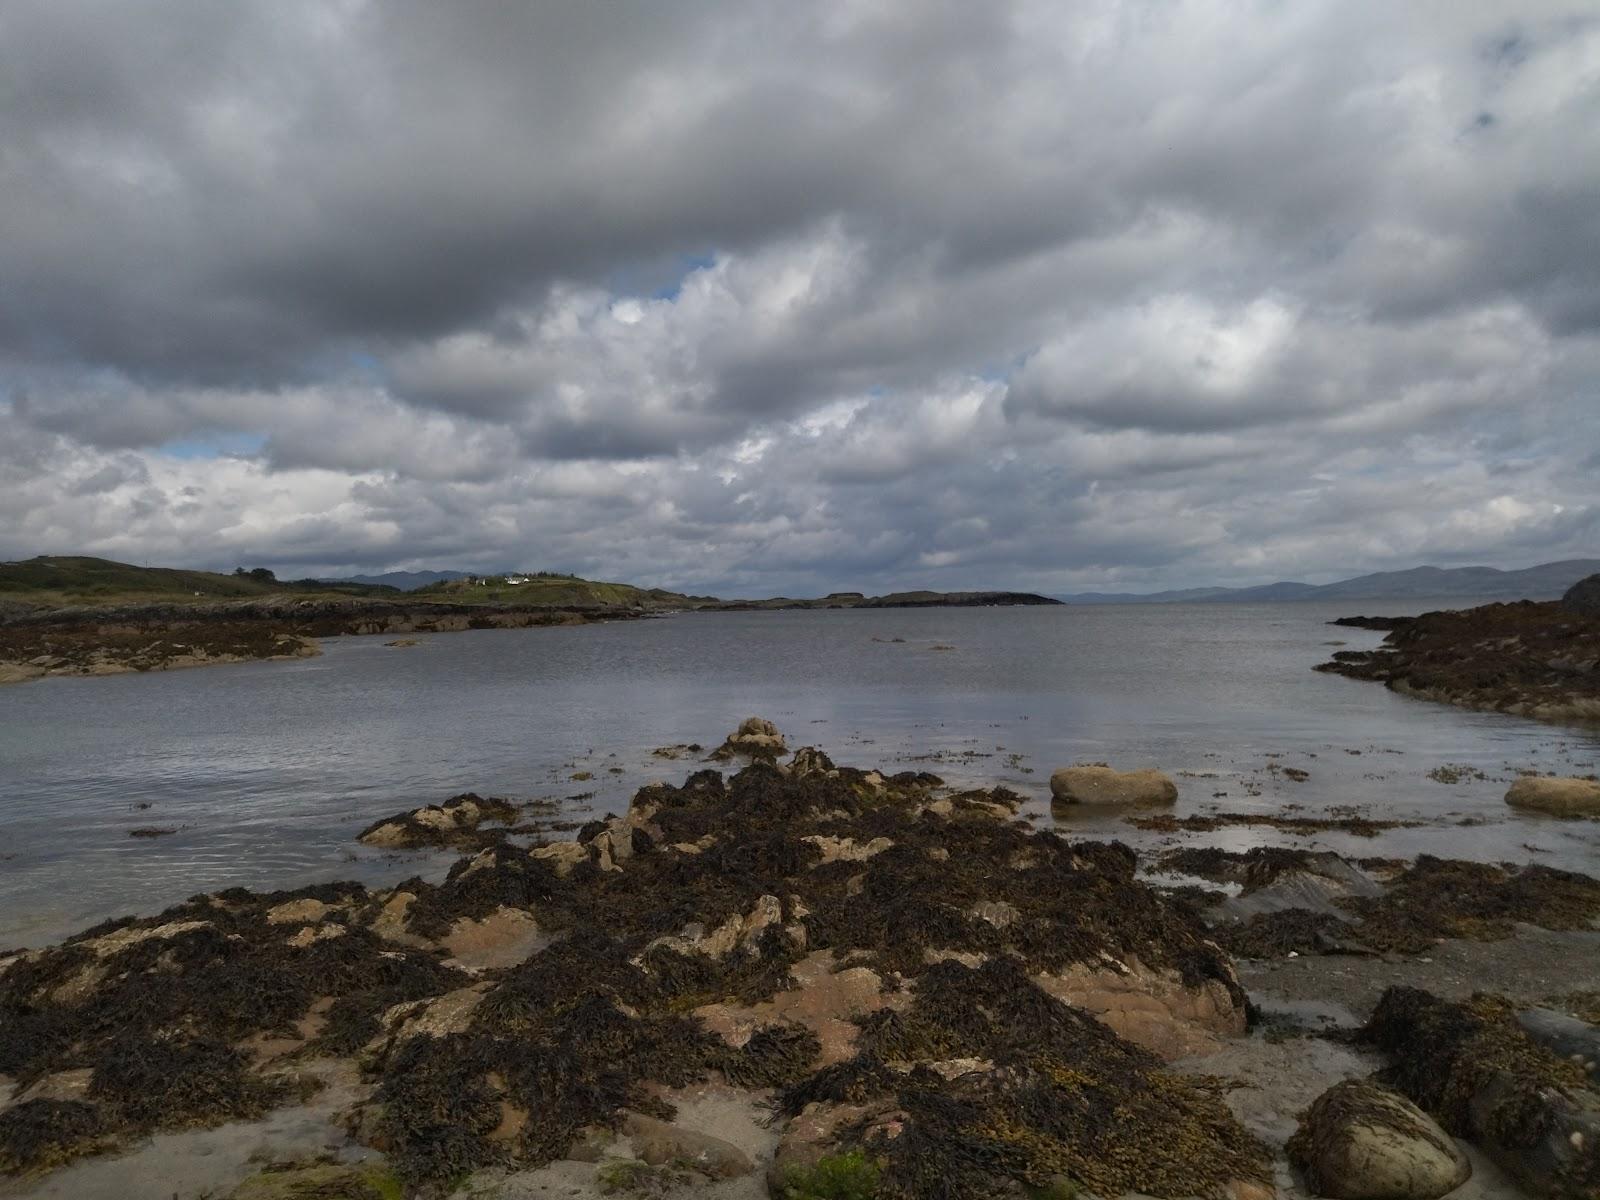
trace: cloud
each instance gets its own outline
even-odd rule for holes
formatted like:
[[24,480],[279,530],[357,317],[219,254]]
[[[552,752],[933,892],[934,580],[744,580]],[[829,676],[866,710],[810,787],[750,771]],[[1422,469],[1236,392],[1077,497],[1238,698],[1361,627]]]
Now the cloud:
[[256,561],[296,572],[379,566],[552,566],[649,582],[748,593],[912,586],[1151,587],[1330,575],[1430,561],[1515,563],[1594,552],[1600,509],[1592,426],[1600,367],[1600,21],[1556,2],[1424,4],[1400,13],[1357,5],[1118,2],[710,4],[671,10],[639,0],[561,9],[365,0],[61,5],[19,0],[0,11],[0,556],[71,551],[228,567]]

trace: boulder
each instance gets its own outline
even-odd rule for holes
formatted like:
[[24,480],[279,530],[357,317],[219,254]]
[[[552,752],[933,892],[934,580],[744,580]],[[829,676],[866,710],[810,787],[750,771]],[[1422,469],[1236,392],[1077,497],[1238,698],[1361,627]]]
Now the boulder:
[[1435,1200],[1463,1184],[1471,1176],[1471,1164],[1451,1137],[1429,1116],[1402,1095],[1366,1080],[1346,1080],[1323,1093],[1308,1109],[1286,1147],[1291,1160],[1302,1173],[1312,1194],[1341,1200]]
[[1525,776],[1515,781],[1505,795],[1505,802],[1512,807],[1536,811],[1560,817],[1600,817],[1600,782],[1581,778],[1563,777]]
[[1147,1049],[1165,1061],[1213,1053],[1220,1049],[1223,1039],[1244,1036],[1248,1020],[1244,995],[1236,980],[1209,979],[1188,984],[1176,969],[1153,969],[1131,954],[1128,959],[1075,964],[1055,973],[1037,975],[1033,981],[1048,994],[1086,1012],[1126,1040]]
[[836,777],[838,773],[836,766],[828,755],[817,747],[804,747],[795,751],[789,765],[790,775],[795,778],[807,778],[813,776]]
[[1581,615],[1593,617],[1600,616],[1600,574],[1594,574],[1573,585],[1562,597],[1562,606]]
[[1560,1058],[1580,1068],[1593,1083],[1600,1082],[1600,1027],[1560,1012],[1543,1008],[1534,1008],[1517,1013],[1517,1023],[1529,1037]]
[[750,717],[743,720],[738,727],[709,758],[722,762],[739,755],[771,761],[787,752],[786,743],[776,727],[771,721],[757,717]]
[[754,1169],[751,1159],[737,1146],[713,1135],[672,1124],[631,1111],[624,1119],[622,1130],[630,1139],[635,1153],[640,1160],[653,1166],[674,1164],[686,1166],[711,1179],[728,1179],[751,1174]]
[[1154,769],[1119,771],[1104,765],[1078,765],[1057,770],[1051,776],[1050,785],[1053,806],[1080,805],[1169,805],[1177,800],[1177,787],[1170,777]]

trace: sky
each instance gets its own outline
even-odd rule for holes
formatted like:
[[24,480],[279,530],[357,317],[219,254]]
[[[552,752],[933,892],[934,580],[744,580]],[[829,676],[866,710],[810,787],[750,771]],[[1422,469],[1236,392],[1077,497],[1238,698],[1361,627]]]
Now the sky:
[[160,565],[272,567],[282,576],[421,568],[548,569],[725,595],[810,594],[842,589],[1011,587],[1055,593],[1312,580],[1428,564],[1514,566],[1600,554],[1600,12],[1590,0],[1234,0],[871,0],[517,5],[475,0],[0,0],[0,559],[76,552]]

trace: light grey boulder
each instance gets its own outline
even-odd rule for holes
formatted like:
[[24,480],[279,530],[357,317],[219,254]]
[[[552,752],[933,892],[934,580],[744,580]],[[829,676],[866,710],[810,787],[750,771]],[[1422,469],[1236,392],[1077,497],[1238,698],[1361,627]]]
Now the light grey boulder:
[[1514,782],[1505,795],[1505,802],[1512,807],[1537,811],[1560,817],[1600,817],[1600,782],[1576,777],[1524,776]]
[[1176,785],[1170,777],[1154,769],[1119,771],[1103,764],[1069,766],[1055,771],[1049,779],[1053,806],[1143,806],[1168,805],[1176,802],[1178,794]]
[[1291,1161],[1301,1171],[1312,1194],[1337,1200],[1435,1200],[1463,1184],[1472,1175],[1470,1162],[1451,1137],[1434,1120],[1402,1095],[1366,1080],[1346,1080],[1323,1093],[1308,1109],[1286,1147]]

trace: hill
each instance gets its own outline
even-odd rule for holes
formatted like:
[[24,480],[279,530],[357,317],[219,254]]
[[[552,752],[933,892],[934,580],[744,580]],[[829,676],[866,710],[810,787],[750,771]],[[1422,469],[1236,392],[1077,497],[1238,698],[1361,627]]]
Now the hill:
[[19,562],[0,562],[0,601],[25,608],[49,608],[80,605],[102,606],[135,603],[198,603],[300,595],[313,596],[382,596],[399,594],[393,587],[380,587],[349,581],[281,581],[264,569],[226,573],[157,567],[143,567],[89,556],[41,556]]
[[1151,593],[1080,593],[1058,597],[1067,604],[1168,603],[1249,603],[1327,600],[1395,600],[1447,598],[1502,600],[1555,598],[1581,579],[1600,570],[1600,559],[1575,559],[1542,564],[1517,571],[1480,566],[1449,568],[1423,566],[1406,570],[1369,574],[1324,585],[1286,581],[1246,588],[1201,588]]
[[320,582],[335,584],[351,583],[392,587],[405,592],[436,583],[468,579],[472,573],[462,571],[446,570],[442,571],[394,571],[373,575],[362,574],[325,579]]

